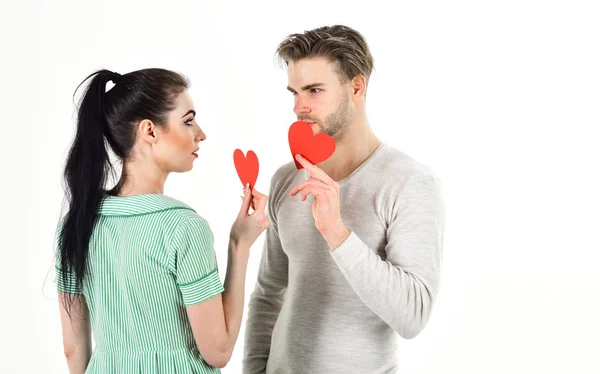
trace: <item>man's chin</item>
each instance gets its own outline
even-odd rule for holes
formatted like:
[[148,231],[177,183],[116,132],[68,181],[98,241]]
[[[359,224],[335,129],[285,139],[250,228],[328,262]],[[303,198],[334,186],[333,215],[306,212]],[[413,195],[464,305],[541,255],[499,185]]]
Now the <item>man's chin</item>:
[[318,123],[311,123],[311,128],[313,132],[313,135],[315,135],[322,132],[322,130]]

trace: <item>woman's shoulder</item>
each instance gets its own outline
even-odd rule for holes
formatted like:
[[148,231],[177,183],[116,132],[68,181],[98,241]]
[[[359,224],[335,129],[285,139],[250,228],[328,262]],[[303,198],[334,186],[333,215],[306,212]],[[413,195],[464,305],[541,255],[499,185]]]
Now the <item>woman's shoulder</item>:
[[99,214],[110,219],[112,217],[119,219],[130,217],[140,220],[147,221],[145,226],[151,227],[162,226],[167,232],[176,230],[183,226],[208,226],[206,219],[199,215],[197,211],[189,205],[179,200],[169,196],[161,194],[148,194],[124,197],[106,196],[102,202],[100,207]]
[[141,194],[143,195],[125,196],[114,196],[106,195],[101,202],[99,210],[99,214],[103,216],[117,216],[121,217],[150,215],[170,211],[183,211],[196,212],[191,206],[179,200],[169,196],[161,194]]
[[160,207],[157,208],[154,214],[163,217],[163,220],[169,221],[174,229],[181,229],[182,227],[209,228],[208,221],[189,205],[177,199],[165,195],[161,195],[160,200]]

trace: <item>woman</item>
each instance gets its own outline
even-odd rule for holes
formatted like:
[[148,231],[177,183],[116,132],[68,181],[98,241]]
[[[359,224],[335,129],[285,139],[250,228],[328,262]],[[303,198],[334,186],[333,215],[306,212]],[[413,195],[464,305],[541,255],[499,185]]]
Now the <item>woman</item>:
[[[65,168],[69,209],[58,229],[57,279],[65,353],[71,373],[218,373],[230,358],[240,327],[243,312],[245,275],[250,247],[269,224],[265,212],[267,196],[246,187],[241,209],[231,229],[224,286],[220,281],[213,244],[213,236],[208,223],[186,204],[163,195],[164,184],[169,173],[190,171],[197,156],[198,144],[207,138],[195,119],[196,113],[187,90],[188,82],[181,75],[164,69],[146,69],[122,75],[105,70],[95,72],[83,81],[91,80],[78,108],[77,131]],[[106,143],[110,146],[123,165],[122,177],[114,188],[105,190],[108,172],[112,170]],[[105,87],[110,80],[116,85],[107,92]],[[93,331],[96,345],[92,353],[91,332]]]

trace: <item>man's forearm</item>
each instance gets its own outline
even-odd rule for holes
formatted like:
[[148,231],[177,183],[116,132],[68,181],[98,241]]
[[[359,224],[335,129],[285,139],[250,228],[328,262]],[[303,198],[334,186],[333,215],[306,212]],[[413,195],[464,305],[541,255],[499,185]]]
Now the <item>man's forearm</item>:
[[402,337],[411,338],[417,335],[424,327],[431,311],[439,276],[439,266],[435,262],[427,265],[421,274],[411,274],[400,267],[382,259],[353,233],[343,245],[331,253],[338,266],[351,286],[363,303],[396,331]]

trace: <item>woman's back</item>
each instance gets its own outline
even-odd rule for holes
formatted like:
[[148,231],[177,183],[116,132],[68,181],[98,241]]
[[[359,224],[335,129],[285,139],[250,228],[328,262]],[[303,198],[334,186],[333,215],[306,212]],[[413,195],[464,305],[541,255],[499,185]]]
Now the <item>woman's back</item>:
[[[211,230],[207,222],[187,205],[163,195],[165,183],[170,173],[191,171],[205,136],[196,119],[196,111],[188,91],[189,81],[180,74],[169,70],[153,68],[134,71],[123,75],[103,69],[94,72],[83,81],[85,91],[78,106],[77,129],[64,169],[68,209],[58,230],[57,274],[64,353],[71,373],[216,373],[229,362],[239,333],[243,311],[245,277],[250,247],[269,224],[265,213],[267,197],[246,185],[241,207],[231,227],[227,252],[228,260],[224,286],[219,277]],[[107,185],[111,176],[117,176],[109,149],[121,165],[120,178],[112,187]],[[107,90],[110,80],[115,85]],[[96,344],[93,350],[92,331]]]
[[207,222],[188,206],[167,196],[150,194],[127,197],[106,197],[100,206],[98,218],[90,241],[87,274],[81,291],[74,284],[66,285],[59,281],[59,289],[64,292],[81,292],[85,296],[89,310],[96,346],[87,369],[88,373],[128,372],[137,373],[185,372],[200,373],[218,373],[219,370],[206,364],[198,351],[186,313],[185,305],[192,305],[220,294],[223,290],[218,272],[212,234]]

